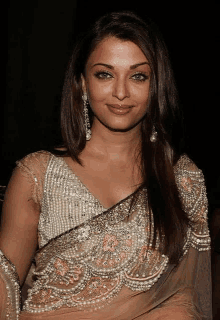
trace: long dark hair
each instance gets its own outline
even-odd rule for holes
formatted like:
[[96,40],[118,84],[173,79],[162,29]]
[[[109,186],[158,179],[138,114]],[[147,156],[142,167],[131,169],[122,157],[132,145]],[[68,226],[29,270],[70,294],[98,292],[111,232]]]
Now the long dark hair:
[[[61,127],[63,140],[66,151],[62,156],[71,156],[73,160],[82,165],[79,156],[86,143],[86,137],[84,123],[81,74],[85,75],[85,67],[90,55],[99,43],[106,37],[113,36],[123,41],[132,41],[141,49],[149,61],[151,72],[150,90],[148,112],[142,122],[142,147],[140,153],[142,167],[143,185],[147,190],[149,207],[153,215],[154,222],[153,235],[153,248],[155,248],[157,233],[162,244],[161,249],[170,259],[170,263],[177,263],[182,255],[184,241],[189,220],[182,207],[177,187],[175,182],[174,167],[182,152],[181,146],[182,138],[181,124],[182,114],[179,105],[178,95],[167,49],[163,39],[157,27],[152,21],[146,22],[132,12],[122,11],[104,15],[84,34],[78,40],[70,60],[66,73],[61,106]],[[157,141],[153,143],[149,140],[154,126],[158,134]],[[93,120],[93,113],[89,110],[91,125]]]

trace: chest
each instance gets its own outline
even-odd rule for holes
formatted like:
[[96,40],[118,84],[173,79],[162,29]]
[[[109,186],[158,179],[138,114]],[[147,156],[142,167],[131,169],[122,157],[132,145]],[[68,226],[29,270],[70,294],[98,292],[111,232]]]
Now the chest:
[[127,197],[131,194],[138,188],[142,181],[137,167],[124,163],[117,163],[113,164],[90,161],[85,161],[85,166],[83,167],[72,161],[72,159],[67,158],[65,160],[67,164],[72,170],[80,180],[88,189],[99,201],[106,209],[111,207]]

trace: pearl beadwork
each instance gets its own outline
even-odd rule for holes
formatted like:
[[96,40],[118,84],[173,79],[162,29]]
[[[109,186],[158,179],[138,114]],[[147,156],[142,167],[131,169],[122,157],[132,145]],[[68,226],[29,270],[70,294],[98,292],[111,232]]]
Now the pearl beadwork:
[[[159,253],[159,243],[157,238],[155,251],[149,250],[145,252],[144,246],[152,241],[149,237],[149,211],[147,207],[147,193],[144,188],[139,192],[137,202],[129,214],[131,196],[125,199],[107,211],[81,182],[68,166],[63,159],[51,155],[46,172],[44,186],[44,193],[42,201],[42,210],[39,223],[39,245],[41,249],[36,257],[37,267],[35,273],[37,280],[28,294],[23,310],[28,312],[35,313],[54,310],[64,307],[76,307],[80,310],[96,310],[102,308],[113,300],[125,285],[133,291],[145,291],[150,289],[158,280],[168,267],[168,257]],[[193,164],[186,156],[182,156],[175,167],[175,173],[176,181],[184,207],[194,225],[188,229],[187,237],[184,247],[184,255],[186,255],[190,247],[200,251],[210,250],[210,239],[207,224],[207,201],[203,175],[201,171],[193,168]]]

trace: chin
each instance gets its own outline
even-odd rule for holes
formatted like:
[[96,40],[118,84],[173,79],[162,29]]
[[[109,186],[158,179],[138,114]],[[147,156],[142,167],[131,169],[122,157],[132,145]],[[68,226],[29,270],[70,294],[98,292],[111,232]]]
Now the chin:
[[129,125],[121,125],[123,124],[119,125],[115,124],[116,125],[111,124],[103,123],[102,124],[111,131],[114,132],[127,132],[131,130],[137,126],[138,126],[138,125],[141,121],[137,122],[139,123],[133,123]]
[[111,118],[106,121],[106,118],[102,119],[103,118],[94,117],[94,120],[93,125],[95,125],[96,126],[94,122],[99,126],[98,123],[103,125],[104,127],[113,132],[127,132],[138,126],[139,127],[144,118],[144,117],[136,121],[127,121],[125,121],[129,119],[122,119],[119,121],[115,121],[115,119],[111,119]]

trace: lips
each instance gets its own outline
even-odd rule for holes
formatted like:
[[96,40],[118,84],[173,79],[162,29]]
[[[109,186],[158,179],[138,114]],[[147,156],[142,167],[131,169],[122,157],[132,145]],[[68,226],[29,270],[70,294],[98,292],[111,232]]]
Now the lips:
[[111,112],[118,115],[123,115],[129,113],[132,107],[133,106],[126,105],[110,104],[112,105],[108,104],[107,105],[108,107]]
[[131,108],[133,106],[128,105],[124,105],[114,104],[109,104],[107,105],[113,108],[123,110]]

